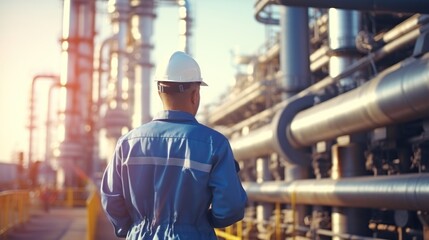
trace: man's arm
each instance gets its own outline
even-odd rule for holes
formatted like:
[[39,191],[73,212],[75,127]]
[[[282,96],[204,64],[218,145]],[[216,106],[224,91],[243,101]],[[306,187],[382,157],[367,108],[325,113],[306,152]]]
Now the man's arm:
[[247,202],[247,196],[241,184],[237,171],[236,165],[231,148],[228,141],[226,140],[221,145],[215,154],[217,162],[214,165],[211,172],[210,182],[209,184],[212,189],[213,198],[212,203],[212,207],[209,211],[209,221],[212,226],[216,228],[226,227],[242,219],[244,216],[245,207]]
[[114,227],[115,234],[119,237],[125,238],[130,227],[132,222],[131,216],[129,214],[122,193],[122,182],[120,173],[121,165],[120,156],[118,153],[118,147],[113,158],[108,165],[103,175],[101,186],[101,200],[102,206],[108,218],[112,223]]

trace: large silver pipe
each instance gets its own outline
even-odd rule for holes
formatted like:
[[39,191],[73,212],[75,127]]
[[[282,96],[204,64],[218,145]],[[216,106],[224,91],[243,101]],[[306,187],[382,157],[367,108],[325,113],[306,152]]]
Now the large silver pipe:
[[[365,11],[380,11],[389,12],[412,13],[429,13],[429,2],[420,0],[410,0],[406,1],[400,0],[356,0],[352,1],[334,0],[276,0],[275,2],[279,4],[290,6],[296,6],[318,8],[333,8],[354,10]],[[259,2],[266,2],[264,1],[272,2],[272,0],[263,0]]]
[[292,145],[297,148],[310,145],[319,141],[332,139],[338,136],[345,135],[368,130],[395,123],[411,120],[428,115],[429,111],[429,103],[426,98],[429,94],[429,53],[420,58],[413,61],[407,60],[391,67],[380,74],[374,79],[360,87],[308,109],[300,112],[295,116],[290,124],[289,133],[289,140]]
[[[340,74],[333,77],[329,76],[325,78],[303,90],[296,95],[291,98],[295,99],[309,94],[315,93],[325,88],[330,85],[335,83],[341,79],[350,75],[356,71],[368,66],[374,61],[377,61],[400,49],[404,46],[411,43],[416,40],[421,33],[420,29],[418,28],[409,31],[391,42],[388,43],[381,48],[374,52],[358,60],[349,66],[342,72]],[[270,117],[276,112],[281,109],[286,105],[286,101],[283,101],[272,108],[265,110],[262,112],[250,117],[243,121],[231,127],[226,131],[224,131],[224,134],[229,135],[233,132],[237,131],[245,126],[253,124],[253,123]],[[325,64],[329,58],[321,60],[324,62],[321,64]],[[312,65],[310,69],[313,69]]]
[[327,179],[307,180],[298,180],[291,182],[273,182],[255,183],[245,182],[243,185],[248,195],[249,199],[256,201],[288,203],[302,204],[344,207],[381,208],[386,209],[416,210],[429,211],[429,174],[425,173],[419,174],[406,174],[391,176],[345,178],[340,180]]
[[231,140],[231,145],[234,155],[237,160],[247,160],[259,156],[264,156],[269,155],[273,152],[277,152],[287,161],[292,164],[304,165],[308,164],[310,159],[308,158],[307,154],[293,148],[288,144],[285,130],[287,129],[287,125],[298,112],[313,105],[314,103],[314,98],[311,94],[294,100],[291,98],[284,102],[283,109],[278,111],[272,120],[271,124],[266,125],[244,136]]
[[238,160],[244,160],[249,159],[253,157],[262,156],[268,155],[275,150],[272,143],[274,141],[273,137],[273,132],[270,125],[266,125],[266,126],[258,129],[248,135],[240,137],[239,139],[231,139],[231,146],[234,153],[234,157]]
[[[231,144],[235,157],[243,160],[253,157],[266,155],[274,150],[280,153],[287,154],[283,149],[286,145],[290,152],[295,148],[301,148],[323,140],[333,139],[338,136],[351,134],[355,132],[367,130],[399,121],[410,120],[426,114],[429,109],[429,103],[425,100],[429,92],[428,82],[429,54],[408,64],[404,63],[395,65],[364,85],[330,100],[298,113],[293,110],[288,114],[293,114],[293,119],[287,119],[288,123],[283,123],[281,117],[291,101],[299,101],[303,97],[293,97],[275,107],[278,117],[273,120],[271,124],[256,130],[243,137],[231,140]],[[310,101],[305,100],[301,107],[309,107]],[[283,141],[279,141],[279,137],[288,136]],[[285,124],[284,128],[280,129],[280,124]],[[283,110],[277,110],[280,107],[287,107]],[[270,111],[263,112],[266,116]],[[299,110],[300,106],[294,110]]]

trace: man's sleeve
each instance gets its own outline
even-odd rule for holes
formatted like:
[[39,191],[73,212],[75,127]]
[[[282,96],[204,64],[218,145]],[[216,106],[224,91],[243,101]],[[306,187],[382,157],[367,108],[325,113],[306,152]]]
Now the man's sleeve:
[[216,228],[226,227],[242,219],[244,216],[245,207],[247,202],[247,196],[241,184],[237,171],[236,165],[231,148],[228,141],[226,139],[215,152],[215,162],[212,169],[209,184],[212,190],[213,197],[212,200],[212,206],[208,215],[210,224]]
[[103,175],[101,183],[101,200],[102,206],[108,218],[112,223],[114,227],[115,234],[119,237],[123,237],[125,238],[130,227],[132,222],[132,220],[128,212],[122,192],[121,167],[121,162],[118,145],[113,158],[109,163]]

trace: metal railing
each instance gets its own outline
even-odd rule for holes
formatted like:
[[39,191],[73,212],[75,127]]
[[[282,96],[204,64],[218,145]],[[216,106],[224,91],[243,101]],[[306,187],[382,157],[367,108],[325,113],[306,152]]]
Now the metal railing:
[[[30,217],[30,210],[40,207],[38,203],[42,193],[42,190],[7,190],[9,191],[0,192],[0,239],[7,238],[7,232],[13,228],[25,223]],[[68,188],[63,190],[51,190],[52,198],[50,205],[53,206],[73,208],[74,207],[86,207],[87,211],[87,240],[93,240],[95,237],[97,219],[101,208],[101,204],[99,195],[95,188],[91,190],[80,188]]]
[[[30,210],[38,207],[35,200],[42,194],[38,191],[22,190],[11,190],[9,191],[0,192],[0,239],[7,238],[7,232],[13,228],[28,221],[30,216]],[[87,214],[87,229],[86,240],[94,240],[96,235],[98,219],[101,211],[101,203],[99,193],[95,188],[91,190],[80,188],[69,188],[64,190],[54,191],[55,199],[52,203],[53,206],[66,207],[80,207],[85,206]],[[248,239],[246,232],[248,233],[249,223],[244,220],[228,227],[215,229],[216,234],[219,238],[229,240],[235,240]],[[243,221],[246,225],[245,229],[243,229]]]
[[92,191],[92,192],[86,202],[87,216],[87,240],[94,240],[96,235],[98,218],[101,210],[101,205],[99,193],[96,191]]
[[25,190],[12,190],[8,191],[0,192],[0,238],[3,238],[10,229],[25,222],[29,219],[30,205],[30,192]]
[[243,235],[243,232],[242,221],[240,221],[235,224],[227,227],[225,228],[219,228],[215,229],[216,236],[227,240],[241,240]]

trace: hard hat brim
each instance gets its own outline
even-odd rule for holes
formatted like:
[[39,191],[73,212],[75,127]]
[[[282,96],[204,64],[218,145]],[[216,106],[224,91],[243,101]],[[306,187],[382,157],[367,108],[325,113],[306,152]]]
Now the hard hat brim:
[[[180,83],[187,83],[185,82],[175,80],[167,79],[158,79],[160,78],[154,80],[157,82],[165,82]],[[207,86],[209,85],[205,82],[201,80],[199,81],[189,81],[191,82],[200,83],[201,86]]]

